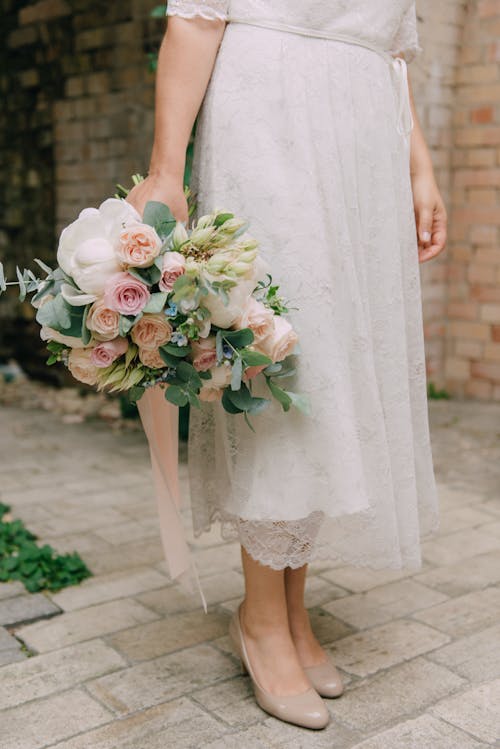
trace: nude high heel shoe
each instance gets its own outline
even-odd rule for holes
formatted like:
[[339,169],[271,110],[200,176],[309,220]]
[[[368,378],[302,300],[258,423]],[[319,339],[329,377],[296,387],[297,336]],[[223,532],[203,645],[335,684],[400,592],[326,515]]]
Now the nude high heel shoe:
[[326,661],[318,665],[310,667],[302,667],[318,694],[324,697],[331,698],[335,698],[341,696],[343,692],[343,683],[340,674],[334,665],[328,657]]
[[229,628],[229,634],[242,663],[242,667],[249,675],[252,681],[256,701],[263,710],[281,720],[300,726],[312,729],[322,729],[329,723],[329,713],[320,697],[312,687],[304,692],[294,695],[279,696],[272,694],[261,687],[254,676],[251,665],[248,658],[240,620],[240,608],[238,607],[231,620]]

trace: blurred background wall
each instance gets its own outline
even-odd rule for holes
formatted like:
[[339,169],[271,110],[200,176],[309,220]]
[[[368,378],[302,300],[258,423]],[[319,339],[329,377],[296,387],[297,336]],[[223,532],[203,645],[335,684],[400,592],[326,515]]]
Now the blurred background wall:
[[[35,255],[53,263],[58,233],[86,205],[95,205],[114,192],[115,183],[127,181],[133,172],[146,172],[152,138],[154,77],[147,60],[159,46],[165,19],[149,17],[157,0],[122,0],[119,4],[101,0],[38,0],[32,3],[15,0],[0,0],[2,33],[0,80],[2,101],[0,146],[0,254],[11,273],[15,263],[28,263]],[[447,252],[422,268],[428,380],[455,396],[500,401],[500,11],[500,0],[417,0],[420,40],[423,52],[411,66],[411,75],[421,119],[431,147],[437,175],[448,206],[451,236]],[[13,356],[32,375],[47,376],[43,363],[45,357],[29,305],[19,308],[13,295],[0,303],[0,361]]]

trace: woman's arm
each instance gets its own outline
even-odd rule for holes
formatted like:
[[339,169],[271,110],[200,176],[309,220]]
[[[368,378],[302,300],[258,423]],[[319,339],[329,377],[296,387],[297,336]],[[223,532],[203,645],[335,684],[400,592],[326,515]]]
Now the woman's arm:
[[444,250],[447,237],[447,218],[445,206],[435,179],[433,167],[430,155],[417,114],[412,91],[410,85],[410,97],[414,126],[411,136],[411,147],[410,166],[415,214],[417,227],[419,254],[419,262],[424,262],[431,259]]
[[168,19],[167,29],[160,48],[156,78],[155,133],[148,177],[141,183],[132,189],[127,198],[142,215],[146,202],[153,200],[166,203],[179,221],[186,221],[188,217],[187,203],[183,191],[183,180],[186,150],[193,125],[205,94],[225,27],[224,20],[206,20],[199,17],[188,19],[173,16]]

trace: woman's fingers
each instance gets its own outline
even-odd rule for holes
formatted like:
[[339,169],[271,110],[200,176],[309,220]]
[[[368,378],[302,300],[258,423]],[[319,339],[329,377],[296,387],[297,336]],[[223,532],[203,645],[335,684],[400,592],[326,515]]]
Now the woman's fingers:
[[417,229],[419,242],[424,246],[429,244],[431,240],[433,224],[433,205],[425,205],[420,207],[417,218]]
[[430,232],[429,241],[422,246],[419,245],[419,262],[425,262],[435,257],[443,251],[446,245],[447,235],[447,219],[444,205],[438,203],[435,207],[433,213],[432,227]]

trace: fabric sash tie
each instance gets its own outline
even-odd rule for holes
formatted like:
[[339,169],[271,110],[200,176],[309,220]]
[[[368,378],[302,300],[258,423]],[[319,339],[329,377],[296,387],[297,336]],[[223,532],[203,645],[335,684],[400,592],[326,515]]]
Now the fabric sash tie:
[[362,39],[348,35],[322,30],[299,27],[270,20],[261,21],[256,19],[249,19],[234,17],[230,17],[229,22],[233,24],[244,24],[261,28],[291,33],[307,37],[336,41],[363,47],[374,52],[384,59],[390,66],[395,76],[398,102],[397,131],[405,137],[409,137],[414,125],[411,109],[406,61],[401,57],[395,57],[389,52],[380,47]]
[[178,408],[164,399],[164,389],[159,384],[147,389],[137,404],[140,416],[149,446],[159,519],[160,533],[167,566],[171,578],[178,580],[186,592],[193,593],[193,588],[198,587],[204,609],[207,613],[207,606],[194,560],[186,540],[181,513],[181,496],[178,475]]

